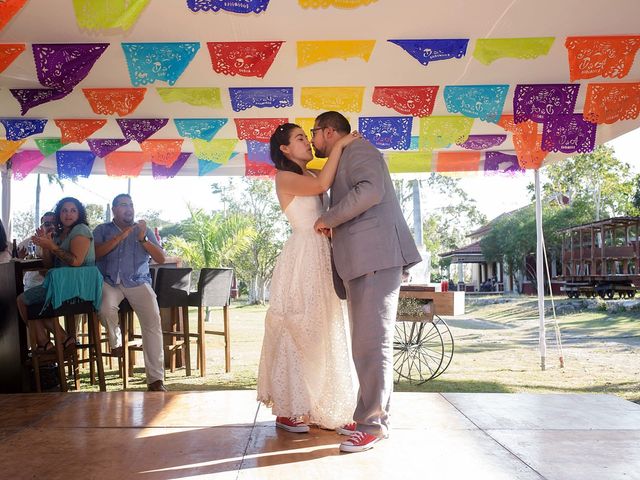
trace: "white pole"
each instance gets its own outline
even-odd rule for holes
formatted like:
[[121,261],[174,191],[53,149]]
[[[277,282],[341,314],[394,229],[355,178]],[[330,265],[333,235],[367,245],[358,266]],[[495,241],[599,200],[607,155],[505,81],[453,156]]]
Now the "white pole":
[[6,233],[8,242],[11,243],[13,236],[11,218],[11,171],[5,163],[1,173],[2,195],[1,219]]
[[541,361],[541,369],[544,371],[546,367],[546,343],[544,313],[544,262],[543,241],[542,218],[542,209],[540,185],[539,170],[535,168],[534,173],[535,182],[536,218],[536,270],[538,298],[539,322],[539,346]]

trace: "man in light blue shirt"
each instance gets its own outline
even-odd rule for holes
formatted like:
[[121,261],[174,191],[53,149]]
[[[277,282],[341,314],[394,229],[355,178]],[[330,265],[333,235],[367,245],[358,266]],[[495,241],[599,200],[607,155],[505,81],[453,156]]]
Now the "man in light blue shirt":
[[152,288],[149,267],[150,257],[158,264],[164,263],[165,256],[153,233],[144,220],[134,221],[134,206],[129,194],[118,194],[112,202],[113,221],[99,225],[93,232],[95,244],[96,264],[104,277],[103,294],[99,317],[102,323],[107,329],[112,353],[120,353],[122,349],[122,339],[118,316],[119,304],[126,298],[139,319],[142,333],[144,359],[149,391],[166,391],[163,381],[164,377],[164,363],[163,340],[159,310],[155,293]]

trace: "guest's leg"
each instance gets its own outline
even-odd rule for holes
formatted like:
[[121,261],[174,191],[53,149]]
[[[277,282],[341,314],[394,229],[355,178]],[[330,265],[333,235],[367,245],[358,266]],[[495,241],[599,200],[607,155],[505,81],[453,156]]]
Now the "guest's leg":
[[31,348],[35,348],[38,346],[45,347],[49,339],[49,335],[42,321],[34,321],[28,322],[28,315],[27,306],[24,300],[24,295],[20,294],[17,298],[17,307],[21,318],[28,328],[33,330],[35,334],[37,345],[31,345]]
[[139,286],[125,289],[125,293],[128,300],[136,314],[140,322],[143,342],[143,351],[148,385],[159,380],[164,380],[164,362],[163,339],[160,315],[155,292],[153,290],[150,285],[145,283]]
[[24,294],[20,294],[17,298],[17,306],[21,319],[26,323],[28,319],[27,305],[25,304],[24,299]]
[[389,417],[390,400],[393,389],[393,339],[395,328],[399,287],[401,282],[401,267],[395,267],[374,272],[352,280],[347,285],[347,289],[352,327],[352,345],[353,357],[360,385],[357,404],[354,416],[358,430],[378,436],[387,435],[390,426]]
[[119,305],[124,298],[124,294],[119,286],[113,287],[104,281],[102,292],[102,301],[98,315],[101,323],[107,330],[111,350],[122,345],[122,337],[119,324]]
[[61,338],[65,344],[68,337],[67,333],[61,325],[57,319],[47,318],[41,322],[47,330],[55,335],[56,331],[57,331],[60,339]]

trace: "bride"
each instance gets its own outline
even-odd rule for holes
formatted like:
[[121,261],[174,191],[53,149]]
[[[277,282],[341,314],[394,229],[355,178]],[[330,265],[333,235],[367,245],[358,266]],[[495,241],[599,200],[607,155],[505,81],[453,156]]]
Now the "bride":
[[271,157],[278,171],[275,177],[276,191],[280,205],[291,226],[292,232],[279,256],[273,273],[270,291],[270,306],[265,317],[265,331],[259,368],[257,392],[258,400],[269,406],[276,417],[276,427],[292,432],[304,433],[309,431],[309,423],[328,429],[338,428],[351,422],[355,404],[355,395],[348,341],[348,333],[340,302],[333,288],[329,241],[325,236],[315,232],[314,222],[326,208],[326,192],[332,184],[343,148],[360,136],[356,133],[343,137],[332,151],[324,167],[317,176],[306,169],[307,163],[313,158],[312,147],[305,133],[298,125],[287,123],[277,127],[270,140]]

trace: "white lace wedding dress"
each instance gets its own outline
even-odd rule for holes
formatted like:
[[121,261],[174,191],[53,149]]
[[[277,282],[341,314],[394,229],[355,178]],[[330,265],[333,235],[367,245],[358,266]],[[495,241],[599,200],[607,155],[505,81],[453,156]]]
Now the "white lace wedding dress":
[[258,400],[271,408],[274,415],[287,417],[306,416],[309,423],[331,429],[352,421],[355,404],[355,392],[347,326],[339,300],[333,289],[329,242],[324,236],[314,232],[313,225],[324,209],[320,196],[295,196],[284,212],[291,225],[293,233],[286,242],[276,264],[272,278],[269,299],[270,305],[265,318],[265,331],[259,368],[257,392]]

